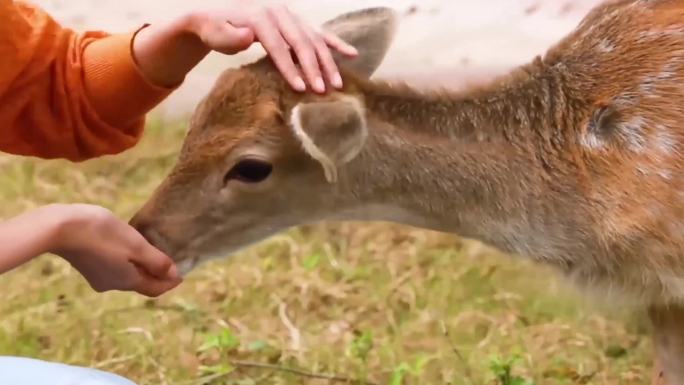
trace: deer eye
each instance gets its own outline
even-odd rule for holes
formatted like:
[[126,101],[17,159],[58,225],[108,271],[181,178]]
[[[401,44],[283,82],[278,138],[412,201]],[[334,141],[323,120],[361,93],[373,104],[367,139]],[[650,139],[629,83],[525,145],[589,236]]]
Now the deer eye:
[[273,165],[263,160],[251,159],[244,159],[235,164],[231,170],[224,176],[224,183],[228,183],[229,181],[234,180],[246,183],[259,183],[265,180],[272,173]]

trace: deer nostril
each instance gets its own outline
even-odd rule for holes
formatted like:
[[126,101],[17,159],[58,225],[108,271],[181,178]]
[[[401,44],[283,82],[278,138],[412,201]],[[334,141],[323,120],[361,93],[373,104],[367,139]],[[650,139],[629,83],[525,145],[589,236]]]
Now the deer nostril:
[[129,221],[129,225],[139,232],[148,243],[163,252],[170,256],[173,256],[173,248],[169,248],[170,245],[166,238],[160,234],[155,221],[141,217],[140,215],[137,215]]
[[151,228],[152,230],[151,222],[140,217],[136,215],[129,221],[129,225],[141,234],[144,238],[150,242],[152,241],[151,236]]

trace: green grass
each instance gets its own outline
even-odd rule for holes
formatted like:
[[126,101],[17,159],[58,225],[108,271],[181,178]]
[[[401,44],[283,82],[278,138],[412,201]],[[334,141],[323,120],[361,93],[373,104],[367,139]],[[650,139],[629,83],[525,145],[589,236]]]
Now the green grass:
[[[626,311],[590,305],[557,280],[549,270],[502,255],[477,243],[441,234],[385,224],[327,224],[297,229],[277,236],[229,260],[219,261],[201,267],[178,289],[154,301],[129,293],[95,294],[67,264],[53,256],[45,256],[0,278],[0,355],[21,355],[99,368],[124,375],[141,384],[206,385],[229,384],[324,384],[345,382],[311,378],[310,374],[336,376],[379,385],[422,384],[428,385],[637,384],[648,383],[652,348],[643,321]],[[102,204],[126,219],[137,210],[172,165],[184,134],[182,124],[167,124],[151,123],[142,144],[124,154],[75,165],[60,161],[40,161],[5,156],[0,158],[0,216],[7,217],[38,205],[53,202],[84,202]]]

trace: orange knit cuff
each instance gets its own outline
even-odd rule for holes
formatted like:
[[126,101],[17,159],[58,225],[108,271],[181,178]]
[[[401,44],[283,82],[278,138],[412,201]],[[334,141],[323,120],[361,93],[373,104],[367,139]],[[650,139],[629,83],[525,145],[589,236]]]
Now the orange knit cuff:
[[145,24],[133,33],[112,35],[94,40],[85,47],[82,58],[85,88],[89,101],[102,120],[114,126],[127,126],[141,119],[152,109],[168,96],[175,88],[166,88],[152,84],[140,71],[133,56],[132,43],[137,33],[149,24]]

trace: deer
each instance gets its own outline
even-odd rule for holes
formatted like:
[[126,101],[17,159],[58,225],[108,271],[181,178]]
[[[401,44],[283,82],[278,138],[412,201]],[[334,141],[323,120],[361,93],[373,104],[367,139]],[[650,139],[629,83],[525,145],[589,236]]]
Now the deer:
[[398,12],[384,6],[347,12],[322,25],[357,48],[360,54],[354,59],[337,57],[345,83],[343,89],[321,94],[291,91],[268,57],[223,72],[192,114],[187,134],[174,167],[130,222],[147,240],[174,259],[185,275],[207,260],[226,257],[289,228],[325,221],[385,221],[472,238],[511,254],[550,266],[590,295],[611,296],[644,311],[651,321],[655,351],[653,384],[683,385],[684,377],[684,0],[610,0],[594,6],[573,30],[540,55],[485,84],[458,91],[446,89],[427,90],[372,78],[388,52],[399,25]]

